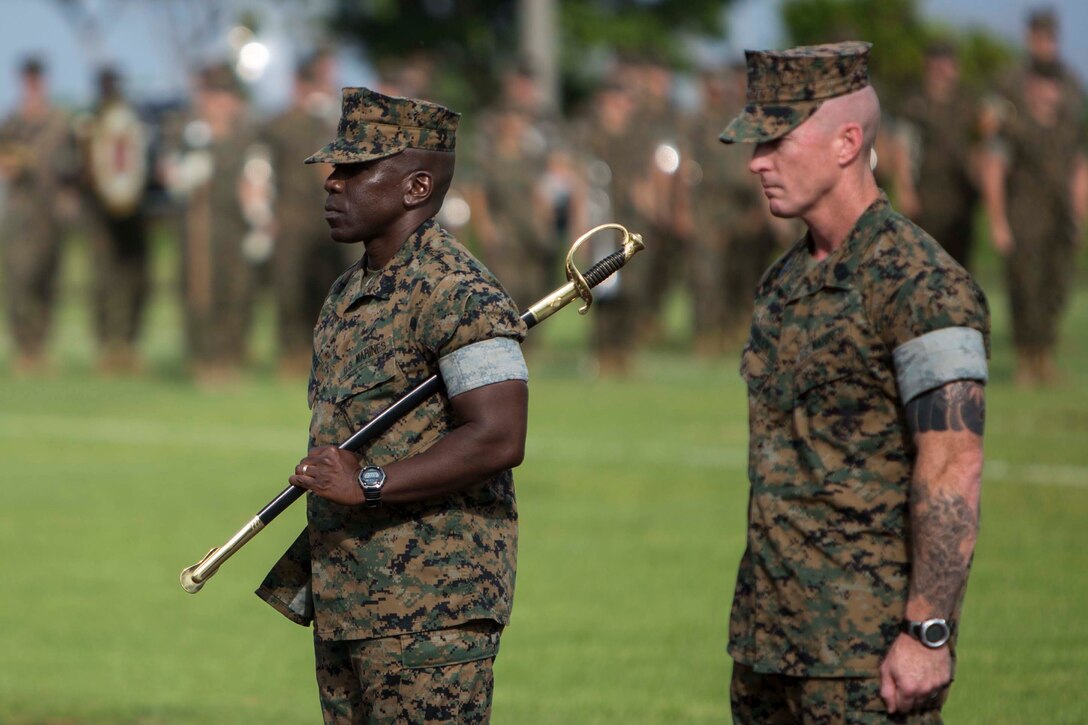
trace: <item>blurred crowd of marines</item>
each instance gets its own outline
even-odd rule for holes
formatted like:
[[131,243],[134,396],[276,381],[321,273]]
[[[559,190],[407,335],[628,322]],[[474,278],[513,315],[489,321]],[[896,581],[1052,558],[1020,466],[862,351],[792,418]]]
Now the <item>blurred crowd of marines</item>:
[[[254,298],[267,289],[275,306],[278,371],[286,377],[305,375],[310,366],[313,326],[331,281],[363,252],[331,243],[323,215],[325,166],[301,164],[334,133],[339,109],[334,55],[321,51],[297,66],[290,108],[259,123],[231,66],[211,65],[196,77],[190,106],[149,128],[123,94],[121,80],[113,70],[100,72],[95,107],[72,117],[50,104],[43,62],[29,58],[20,69],[22,94],[19,106],[0,126],[0,176],[5,193],[0,229],[5,314],[14,345],[11,368],[19,374],[48,369],[46,346],[57,295],[62,240],[75,227],[86,236],[91,251],[93,316],[102,373],[123,374],[140,369],[138,346],[151,286],[149,187],[162,187],[170,213],[153,216],[180,241],[180,291],[188,366],[198,381],[228,382],[247,366]],[[562,282],[562,260],[571,241],[593,225],[615,221],[646,237],[646,256],[596,291],[591,340],[597,373],[622,377],[638,348],[663,342],[666,302],[678,298],[690,305],[691,345],[698,356],[713,357],[737,350],[747,334],[754,290],[766,266],[803,231],[770,215],[757,178],[747,171],[748,153],[717,142],[723,125],[745,104],[744,64],[698,73],[695,93],[680,94],[678,78],[665,64],[645,57],[621,57],[579,110],[564,116],[548,108],[530,70],[515,64],[504,73],[497,103],[473,115],[475,128],[441,220],[457,228],[523,309]],[[973,93],[961,83],[955,46],[936,42],[927,49],[921,86],[887,107],[878,149],[878,177],[897,205],[970,270],[981,207],[1005,266],[1019,383],[1052,382],[1058,323],[1069,296],[1076,251],[1088,205],[1088,142],[1084,93],[1058,57],[1058,23],[1052,12],[1038,11],[1027,18],[1025,60],[986,94]],[[384,74],[378,90],[391,95],[433,98],[431,60],[415,57]]]

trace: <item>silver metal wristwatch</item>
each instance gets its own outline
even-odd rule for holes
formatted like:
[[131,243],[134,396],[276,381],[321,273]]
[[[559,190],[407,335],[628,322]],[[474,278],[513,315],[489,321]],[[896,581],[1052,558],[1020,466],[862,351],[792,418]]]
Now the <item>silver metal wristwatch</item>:
[[952,625],[941,617],[922,621],[904,620],[901,625],[902,632],[909,634],[929,649],[937,649],[945,645],[950,639],[952,632]]
[[358,475],[358,480],[364,494],[364,505],[367,507],[378,507],[381,503],[381,492],[386,480],[386,474],[383,468],[379,466],[369,465],[362,468]]

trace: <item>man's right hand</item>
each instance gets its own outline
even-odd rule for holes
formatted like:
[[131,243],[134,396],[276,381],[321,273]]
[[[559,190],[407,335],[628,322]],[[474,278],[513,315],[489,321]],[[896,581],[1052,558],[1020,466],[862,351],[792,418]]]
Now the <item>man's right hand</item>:
[[951,655],[947,646],[934,649],[927,648],[908,634],[899,634],[880,667],[881,694],[890,714],[909,712],[934,702],[940,697],[941,691],[951,682]]

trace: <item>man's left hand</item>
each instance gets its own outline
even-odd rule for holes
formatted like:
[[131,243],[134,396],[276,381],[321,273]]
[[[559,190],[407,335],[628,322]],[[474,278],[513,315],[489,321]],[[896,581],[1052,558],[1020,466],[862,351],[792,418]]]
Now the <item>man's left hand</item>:
[[900,634],[892,645],[880,667],[881,696],[891,714],[907,712],[934,703],[951,680],[951,655],[947,645],[936,649],[929,649],[907,634]]
[[335,446],[321,446],[310,450],[308,455],[300,461],[289,481],[292,485],[308,490],[325,499],[344,505],[357,505],[363,503],[364,495],[357,477],[360,468],[359,459],[355,454],[340,449]]

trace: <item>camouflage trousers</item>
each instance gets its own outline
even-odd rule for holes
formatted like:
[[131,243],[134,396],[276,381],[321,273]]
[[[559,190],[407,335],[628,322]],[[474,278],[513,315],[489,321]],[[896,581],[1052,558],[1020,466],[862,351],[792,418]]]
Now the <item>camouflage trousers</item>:
[[909,725],[938,725],[942,723],[940,709],[947,694],[947,688],[932,709],[891,716],[880,696],[880,680],[857,678],[805,678],[755,672],[751,667],[734,662],[730,696],[734,725],[785,725],[793,723],[807,725],[874,725],[890,723]]
[[1067,305],[1076,267],[1076,248],[1071,234],[1059,223],[1040,219],[1025,228],[1012,227],[1016,244],[1006,260],[1005,274],[1008,289],[1013,342],[1018,349],[1052,349],[1056,344],[1062,314]]
[[139,213],[124,217],[113,217],[101,211],[91,237],[91,248],[93,253],[95,326],[99,344],[106,349],[132,345],[137,338],[150,287],[150,262],[146,219]]
[[0,230],[0,264],[3,268],[3,288],[10,328],[18,352],[23,355],[36,356],[43,354],[51,324],[56,297],[60,267],[61,229],[48,219],[27,219],[28,209],[12,209],[13,203],[6,209],[5,229]]
[[491,620],[478,620],[454,628],[365,640],[331,641],[315,640],[316,672],[324,721],[327,725],[356,724],[489,723],[493,686],[493,663],[498,651],[501,626]]

